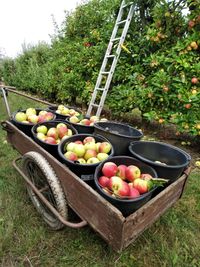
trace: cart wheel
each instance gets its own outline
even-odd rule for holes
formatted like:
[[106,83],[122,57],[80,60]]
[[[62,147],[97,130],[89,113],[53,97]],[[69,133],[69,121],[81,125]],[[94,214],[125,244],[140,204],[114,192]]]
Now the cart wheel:
[[[24,173],[32,182],[43,195],[56,209],[65,220],[68,216],[68,208],[64,193],[60,183],[54,171],[45,158],[40,154],[36,152],[30,152],[26,153],[23,157],[22,162],[22,168]],[[45,222],[54,230],[58,230],[64,227],[64,224],[59,221],[59,220],[46,206],[38,197],[34,192],[31,187],[27,184],[27,191],[30,198],[37,210],[42,216]]]

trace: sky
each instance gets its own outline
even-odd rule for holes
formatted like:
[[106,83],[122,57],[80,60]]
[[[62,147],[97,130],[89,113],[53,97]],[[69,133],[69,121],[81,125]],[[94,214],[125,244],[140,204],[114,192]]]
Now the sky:
[[40,41],[50,42],[50,38],[49,35],[54,33],[54,28],[52,16],[53,15],[56,22],[59,26],[62,23],[65,17],[65,11],[71,11],[75,9],[75,7],[83,1],[79,0],[13,0],[1,0],[0,9],[0,51],[5,55],[9,57],[15,57],[21,52],[22,48],[22,44],[36,44]]

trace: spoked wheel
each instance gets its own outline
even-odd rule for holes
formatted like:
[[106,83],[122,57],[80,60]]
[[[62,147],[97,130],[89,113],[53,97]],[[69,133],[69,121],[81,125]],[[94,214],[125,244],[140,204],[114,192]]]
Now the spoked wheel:
[[[40,154],[32,151],[25,154],[22,159],[22,168],[24,173],[31,181],[40,192],[50,203],[58,212],[66,220],[68,216],[68,208],[64,193],[60,183],[54,171],[45,158]],[[34,192],[32,188],[27,183],[27,191],[30,198],[38,212],[41,214],[44,220],[53,230],[57,230],[63,228],[64,224],[60,222],[60,221],[47,207],[39,198]]]

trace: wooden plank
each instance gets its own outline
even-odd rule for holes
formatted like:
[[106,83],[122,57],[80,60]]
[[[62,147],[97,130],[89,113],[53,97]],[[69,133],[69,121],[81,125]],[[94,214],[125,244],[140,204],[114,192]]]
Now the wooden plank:
[[146,229],[154,222],[170,207],[179,199],[182,193],[185,183],[187,179],[187,175],[183,174],[178,180],[170,185],[161,192],[141,208],[134,213],[127,217],[124,223],[123,235],[122,239],[123,241],[122,248],[126,247],[132,242]]
[[86,220],[93,229],[97,232],[116,250],[121,249],[122,239],[121,241],[122,235],[123,223],[125,219],[119,210],[114,207],[94,190],[84,182],[64,165],[57,160],[53,157],[30,138],[24,134],[19,130],[11,123],[7,121],[7,125],[9,129],[7,133],[7,137],[9,142],[23,155],[30,151],[34,151],[38,152],[44,156],[53,168],[62,185],[62,186],[67,197],[67,201],[73,209],[82,219]]

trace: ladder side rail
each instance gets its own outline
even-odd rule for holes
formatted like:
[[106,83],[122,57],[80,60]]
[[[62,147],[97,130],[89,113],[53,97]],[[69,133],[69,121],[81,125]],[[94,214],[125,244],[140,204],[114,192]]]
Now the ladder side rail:
[[124,28],[122,33],[122,37],[119,43],[118,47],[116,51],[116,55],[117,55],[114,59],[110,70],[110,74],[107,79],[106,86],[105,84],[105,89],[102,94],[98,109],[97,110],[96,116],[100,116],[101,112],[102,111],[106,96],[111,83],[112,79],[117,63],[119,57],[121,52],[121,46],[124,42],[127,32],[131,22],[133,16],[134,6],[132,5],[129,11],[129,13],[127,17],[127,21]]

